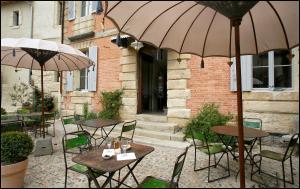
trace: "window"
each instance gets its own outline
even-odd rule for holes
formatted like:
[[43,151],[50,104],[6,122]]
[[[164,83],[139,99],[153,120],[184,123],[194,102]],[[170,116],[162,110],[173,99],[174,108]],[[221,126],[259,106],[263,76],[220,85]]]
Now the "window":
[[91,15],[92,11],[92,1],[82,1],[81,12],[81,17],[82,17],[86,16]]
[[[79,86],[79,89],[82,90],[88,90],[88,75],[89,69],[87,68],[80,70]],[[89,52],[87,49],[84,53],[89,57]]]
[[253,88],[260,89],[266,89],[291,88],[292,86],[292,65],[290,59],[288,58],[290,53],[291,52],[284,50],[286,51],[280,50],[282,51],[273,51],[257,56],[253,56]]
[[13,11],[13,26],[19,26],[19,11]]

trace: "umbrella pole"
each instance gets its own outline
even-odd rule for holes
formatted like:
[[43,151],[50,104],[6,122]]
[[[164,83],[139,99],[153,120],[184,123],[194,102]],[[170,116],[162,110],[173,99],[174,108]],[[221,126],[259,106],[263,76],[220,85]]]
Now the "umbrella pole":
[[243,121],[243,111],[242,92],[241,73],[240,44],[240,35],[239,28],[241,21],[241,19],[236,19],[232,21],[232,25],[234,26],[235,32],[235,41],[236,61],[236,67],[237,87],[237,98],[238,118],[238,137],[239,157],[240,177],[240,188],[245,188],[245,180],[244,159],[244,142]]
[[43,80],[43,64],[40,64],[41,68],[41,92],[42,96],[41,94],[42,98],[42,112],[41,119],[43,134],[43,138],[45,138],[45,132],[44,117],[44,95]]

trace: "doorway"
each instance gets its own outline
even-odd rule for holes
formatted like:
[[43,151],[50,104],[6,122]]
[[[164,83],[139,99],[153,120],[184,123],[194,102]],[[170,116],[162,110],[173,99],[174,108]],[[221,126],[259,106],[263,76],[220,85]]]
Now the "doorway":
[[139,52],[138,71],[138,113],[156,113],[163,114],[167,106],[167,51],[162,49],[158,49],[153,47],[149,45],[145,45]]

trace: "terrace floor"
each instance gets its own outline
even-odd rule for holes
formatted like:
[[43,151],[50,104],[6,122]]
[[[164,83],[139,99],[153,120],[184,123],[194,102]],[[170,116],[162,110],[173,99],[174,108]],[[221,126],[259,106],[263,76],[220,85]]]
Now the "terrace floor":
[[[64,187],[65,168],[61,142],[63,131],[60,121],[58,121],[56,127],[56,137],[53,138],[54,153],[51,155],[36,157],[32,155],[29,156],[29,164],[25,178],[25,188],[59,188]],[[153,146],[156,150],[144,158],[139,165],[135,168],[134,172],[138,180],[142,181],[146,176],[150,175],[166,179],[170,179],[176,158],[184,150],[181,148],[165,147],[154,145]],[[230,162],[231,176],[225,179],[209,183],[207,181],[207,177],[208,173],[207,169],[201,171],[193,172],[194,148],[190,146],[179,183],[179,187],[190,188],[239,188],[239,176],[236,180],[235,176],[238,169],[238,162],[234,161],[230,155]],[[283,187],[283,183],[271,177],[262,174],[261,176],[254,176],[254,179],[265,184],[259,184],[250,180],[250,175],[251,167],[248,160],[245,167],[246,183],[246,187],[270,187],[274,188]],[[67,188],[77,188],[88,187],[87,178],[83,175],[74,172],[69,170]],[[275,175],[277,171],[280,177],[281,175],[281,167],[280,162],[275,162],[267,160],[264,160],[262,166],[262,170]],[[287,187],[299,188],[299,156],[294,156],[293,159],[295,185],[287,184]],[[219,167],[211,170],[211,174],[213,177],[226,174],[223,168]],[[207,164],[208,158],[205,154],[200,154],[198,163]],[[124,182],[133,187],[137,187],[131,176]],[[280,151],[278,152],[285,150],[279,147],[263,146],[263,149],[270,149]],[[287,178],[290,179],[289,161],[286,161],[286,168]],[[101,184],[104,180],[101,176],[98,180]],[[224,157],[221,162],[224,166],[226,162]],[[124,175],[126,171],[124,169],[121,175]],[[114,182],[112,186],[117,186]],[[92,187],[96,187],[95,186],[92,182]],[[257,147],[253,152],[257,151]],[[114,177],[117,178],[117,173]]]

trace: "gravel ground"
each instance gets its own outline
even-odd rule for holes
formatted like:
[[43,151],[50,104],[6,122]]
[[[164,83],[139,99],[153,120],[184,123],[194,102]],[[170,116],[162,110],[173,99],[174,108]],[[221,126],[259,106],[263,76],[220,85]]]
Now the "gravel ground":
[[[60,123],[57,123],[56,128],[56,137],[53,138],[54,153],[51,155],[36,157],[32,155],[29,156],[29,164],[25,178],[25,188],[59,188],[64,187],[65,168],[62,150],[61,141],[63,131]],[[239,176],[235,178],[238,168],[238,162],[234,161],[230,155],[230,164],[231,176],[220,180],[208,183],[207,180],[208,171],[207,169],[195,172],[193,171],[194,153],[194,148],[190,146],[179,183],[179,187],[186,188],[239,188]],[[158,146],[153,146],[156,150],[144,158],[139,165],[135,168],[134,173],[138,180],[142,181],[146,176],[150,175],[164,179],[170,179],[176,158],[184,149],[171,148]],[[263,174],[254,176],[254,179],[258,182],[250,181],[250,175],[251,167],[247,160],[245,167],[246,183],[246,187],[267,187],[278,188],[283,187],[283,183],[276,179]],[[69,170],[67,188],[77,188],[88,187],[87,177],[85,176]],[[270,160],[263,160],[262,166],[262,170],[275,175],[277,171],[279,176],[282,176],[281,169],[281,164],[282,163]],[[294,177],[295,181],[294,185],[287,184],[287,187],[299,188],[299,156],[293,156]],[[213,178],[227,174],[222,167],[218,166],[217,168],[211,168],[211,177]],[[200,152],[199,153],[197,163],[206,166],[208,160],[208,156]],[[130,175],[125,182],[127,184],[133,187],[137,186]],[[281,152],[285,149],[271,146],[263,146],[263,149],[271,149]],[[286,161],[286,172],[288,181],[291,178],[289,165],[289,161]],[[221,161],[221,165],[226,165],[225,156]],[[104,179],[100,177],[98,180],[100,184],[104,182]],[[127,171],[125,168],[120,176],[124,175]],[[93,183],[91,187],[96,187]],[[113,186],[117,186],[116,185],[113,181]],[[264,183],[259,185],[257,182]],[[257,151],[257,147],[253,152]],[[70,160],[69,164],[73,164]],[[117,174],[113,177],[117,178]],[[71,159],[70,155],[68,158]]]

